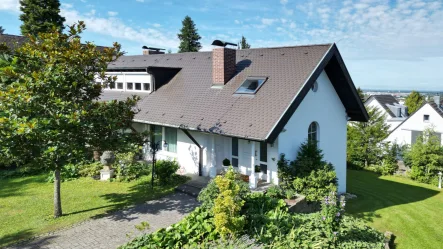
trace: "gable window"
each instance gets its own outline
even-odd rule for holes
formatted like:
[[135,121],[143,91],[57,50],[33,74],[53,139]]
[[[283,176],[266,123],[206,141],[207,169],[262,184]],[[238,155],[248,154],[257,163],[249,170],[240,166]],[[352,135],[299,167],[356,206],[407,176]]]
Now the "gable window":
[[309,142],[313,142],[318,143],[319,139],[319,126],[317,122],[312,122],[309,127],[308,132],[308,140]]
[[238,167],[238,138],[234,138],[233,136],[232,141],[232,158],[231,163],[233,167]]
[[148,83],[143,83],[143,90],[146,91],[150,91],[150,84]]
[[133,90],[133,83],[132,82],[128,82],[127,85],[126,89],[129,90]]
[[430,115],[426,115],[426,113],[423,117],[423,121],[425,122],[429,122],[430,118]]
[[255,94],[267,79],[266,77],[248,77],[236,91],[235,93],[240,94]]
[[135,85],[135,90],[142,90],[141,87],[141,83],[134,83]]
[[121,82],[117,82],[117,89],[123,89],[123,83]]

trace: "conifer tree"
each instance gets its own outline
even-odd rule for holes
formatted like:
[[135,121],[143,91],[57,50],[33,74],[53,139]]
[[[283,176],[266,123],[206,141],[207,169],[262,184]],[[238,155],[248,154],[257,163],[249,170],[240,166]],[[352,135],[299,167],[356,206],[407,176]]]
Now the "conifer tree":
[[20,9],[23,13],[20,15],[20,19],[23,23],[20,28],[23,35],[29,34],[32,35],[36,35],[41,32],[46,33],[52,32],[54,26],[60,33],[64,28],[63,24],[66,19],[60,15],[60,4],[59,0],[20,0]]
[[417,91],[412,91],[406,98],[405,100],[405,104],[408,108],[408,113],[411,114],[413,113],[420,108],[425,101],[425,97],[418,92]]
[[201,38],[196,27],[195,28],[195,24],[192,19],[188,16],[186,16],[182,22],[182,27],[179,34],[178,35],[179,40],[180,38],[180,43],[178,52],[180,53],[187,52],[198,52],[202,47],[200,42],[199,41]]
[[249,43],[247,43],[246,38],[243,36],[242,36],[239,46],[240,49],[249,49],[251,47]]
[[3,34],[4,30],[1,25],[0,27],[0,34]]

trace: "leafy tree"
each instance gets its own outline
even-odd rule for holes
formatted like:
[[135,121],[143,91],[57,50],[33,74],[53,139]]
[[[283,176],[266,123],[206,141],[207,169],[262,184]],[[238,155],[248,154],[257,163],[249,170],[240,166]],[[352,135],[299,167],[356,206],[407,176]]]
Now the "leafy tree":
[[425,96],[416,91],[412,91],[406,98],[405,100],[405,104],[408,108],[408,110],[409,114],[413,113],[420,108],[425,101]]
[[368,122],[349,122],[347,133],[347,162],[359,167],[366,167],[372,164],[376,164],[382,159],[384,148],[383,140],[388,136],[389,125],[385,123],[385,117],[381,113],[381,112],[374,107],[368,107],[368,113],[370,118]]
[[66,19],[60,15],[60,4],[59,0],[20,0],[21,5],[20,9],[23,13],[20,15],[20,19],[23,23],[20,28],[23,35],[29,34],[36,35],[41,32],[44,33],[51,32],[54,26],[59,32],[62,32],[64,28],[63,24]]
[[357,91],[359,96],[362,101],[365,101],[366,99],[366,97],[363,91],[359,86],[357,89]]
[[443,159],[443,149],[441,145],[440,139],[433,129],[428,129],[423,132],[423,135],[418,137],[416,143],[412,145],[411,149],[405,153],[405,160],[411,167],[410,177],[415,180],[422,182],[429,183],[432,181],[432,178],[437,176],[438,171],[442,171]]
[[91,43],[81,44],[80,35],[85,29],[84,22],[69,27],[68,34],[61,34],[55,27],[52,33],[40,33],[37,41],[35,36],[29,35],[29,41],[15,51],[15,57],[6,61],[10,64],[0,68],[0,145],[1,154],[13,162],[31,162],[35,167],[46,168],[54,171],[54,218],[62,215],[60,192],[61,168],[68,163],[75,163],[84,159],[85,154],[96,148],[107,150],[122,148],[124,144],[133,142],[142,143],[140,134],[120,132],[129,130],[135,113],[134,107],[138,98],[134,96],[124,101],[115,101],[103,102],[97,101],[102,91],[102,86],[94,83],[97,76],[107,84],[115,81],[114,77],[105,75],[108,63],[121,56],[120,45],[115,42],[112,48],[106,48],[102,53]]
[[202,47],[200,42],[199,41],[201,38],[197,31],[198,31],[192,19],[188,16],[186,16],[182,22],[182,27],[179,34],[178,35],[179,40],[180,38],[180,43],[178,52],[180,53],[187,52],[198,52]]
[[249,49],[251,47],[249,43],[247,43],[246,39],[243,35],[239,44],[239,48],[242,49]]
[[1,27],[3,26],[0,26],[0,34],[3,34],[5,30]]

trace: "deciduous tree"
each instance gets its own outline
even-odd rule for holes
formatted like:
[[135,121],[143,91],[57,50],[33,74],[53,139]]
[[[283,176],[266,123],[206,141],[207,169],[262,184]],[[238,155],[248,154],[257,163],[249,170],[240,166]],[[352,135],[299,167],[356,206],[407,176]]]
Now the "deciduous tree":
[[194,22],[189,16],[186,16],[182,22],[182,27],[179,34],[178,35],[179,40],[180,38],[180,43],[178,52],[180,53],[187,52],[198,52],[202,47],[200,42],[199,41],[201,38]]
[[54,218],[62,215],[61,203],[60,184],[61,179],[60,172],[63,165],[84,159],[85,153],[95,148],[99,148],[108,150],[123,147],[124,142],[142,142],[139,134],[122,132],[131,128],[131,122],[135,113],[134,107],[138,98],[134,96],[124,101],[116,101],[102,102],[98,101],[102,90],[102,86],[94,82],[97,77],[107,84],[114,82],[115,78],[105,75],[108,63],[121,56],[120,45],[115,42],[112,48],[107,48],[102,52],[96,49],[95,45],[91,43],[81,44],[80,35],[85,28],[84,22],[71,26],[66,34],[61,34],[55,27],[52,33],[40,33],[38,39],[33,35],[28,35],[28,42],[16,50],[12,59],[5,57],[7,62],[0,70],[0,148],[2,155],[15,162],[25,161],[30,162],[36,167],[44,167],[54,171]]
[[44,33],[51,32],[54,27],[60,32],[63,31],[64,27],[63,25],[65,18],[60,15],[60,4],[59,0],[20,0],[20,9],[23,13],[20,15],[20,19],[23,23],[20,28],[23,35],[29,34],[36,35],[41,32]]
[[373,107],[368,107],[368,113],[370,118],[368,122],[349,122],[347,134],[347,161],[361,167],[365,167],[378,162],[381,160],[385,148],[383,141],[388,135],[389,125],[385,123],[385,118],[380,111]]
[[425,101],[425,96],[421,95],[420,93],[416,91],[412,91],[406,98],[405,100],[405,104],[408,108],[409,115],[413,113],[420,108]]

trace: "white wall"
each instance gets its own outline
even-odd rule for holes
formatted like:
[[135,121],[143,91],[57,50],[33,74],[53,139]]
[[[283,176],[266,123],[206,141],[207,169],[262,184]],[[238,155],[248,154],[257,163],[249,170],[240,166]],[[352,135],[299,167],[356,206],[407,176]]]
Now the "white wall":
[[309,91],[291,118],[278,138],[278,154],[284,153],[287,159],[291,160],[295,159],[300,144],[306,141],[308,136],[308,128],[311,123],[315,121],[319,124],[319,146],[324,154],[324,159],[334,165],[337,175],[339,183],[339,192],[346,192],[346,143],[347,127],[346,112],[344,107],[329,79],[326,73],[323,71],[317,80],[318,84],[318,88],[317,92]]
[[[402,124],[394,131],[390,134],[386,140],[390,142],[395,143],[402,145],[406,144],[411,146],[411,131],[424,131],[425,129],[433,127],[434,131],[438,133],[443,133],[443,119],[429,104],[425,104],[424,106],[417,111],[411,116]],[[425,115],[429,115],[429,122],[424,122],[423,117]]]
[[[117,88],[117,83],[119,82],[123,83],[123,89],[110,89],[109,87],[104,90],[109,91],[117,91],[138,92],[147,92],[149,93],[153,91],[152,77],[150,74],[141,72],[107,72],[106,75],[109,76],[116,76],[117,78],[115,82]],[[135,85],[133,85],[133,90],[130,90],[125,87],[127,87],[126,83],[128,82],[137,83],[142,83],[142,91],[138,90],[135,90]],[[150,85],[150,90],[148,91],[144,91],[143,88],[143,83],[149,83]]]
[[371,97],[366,101],[365,105],[367,108],[370,107],[374,107],[378,109],[384,115],[385,119],[385,123],[389,125],[389,131],[391,131],[395,129],[402,121],[402,120],[395,119],[397,120],[392,120],[391,117],[378,101],[373,97]]

